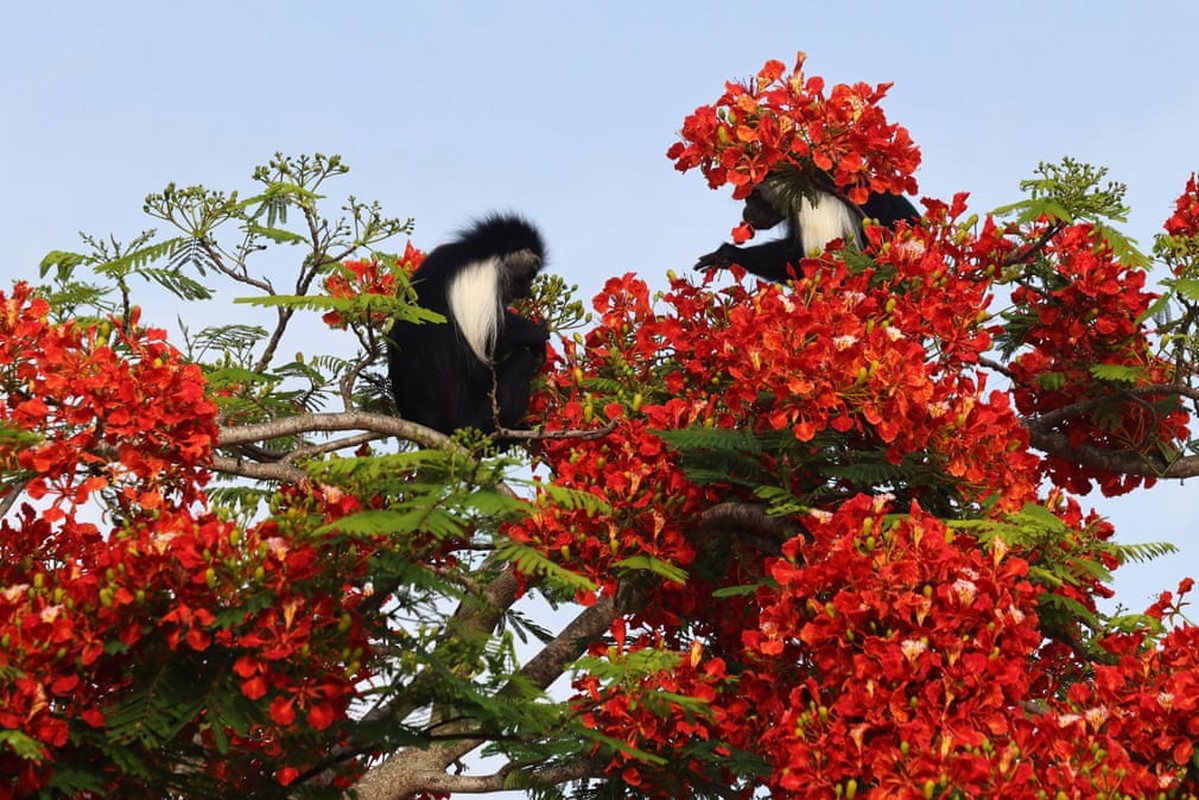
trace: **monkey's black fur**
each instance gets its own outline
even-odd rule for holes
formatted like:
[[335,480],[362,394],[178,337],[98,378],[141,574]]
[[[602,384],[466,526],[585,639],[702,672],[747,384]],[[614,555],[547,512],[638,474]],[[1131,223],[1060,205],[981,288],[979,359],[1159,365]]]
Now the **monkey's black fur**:
[[512,301],[529,295],[531,283],[544,264],[545,248],[537,228],[514,215],[491,215],[459,233],[457,238],[432,250],[412,277],[419,304],[446,317],[446,324],[397,321],[389,331],[389,377],[400,416],[447,434],[467,426],[493,433],[497,422],[492,403],[493,374],[499,426],[515,429],[527,414],[531,382],[544,363],[548,328],[520,316],[508,308]]
[[742,219],[758,230],[770,229],[785,221],[787,225],[786,235],[781,239],[747,247],[723,244],[718,249],[699,258],[695,268],[738,264],[755,275],[776,282],[784,282],[790,277],[789,268],[797,266],[800,259],[822,251],[834,238],[862,243],[864,218],[892,228],[901,221],[916,222],[921,216],[908,199],[900,195],[885,193],[872,193],[864,204],[857,206],[830,191],[820,190],[813,199],[802,196],[790,196],[783,191],[779,179],[769,176],[745,198]]

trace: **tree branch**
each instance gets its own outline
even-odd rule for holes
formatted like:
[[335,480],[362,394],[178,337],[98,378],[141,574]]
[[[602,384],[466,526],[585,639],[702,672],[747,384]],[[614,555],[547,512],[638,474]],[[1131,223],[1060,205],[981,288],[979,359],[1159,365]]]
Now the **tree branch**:
[[[393,754],[382,763],[368,771],[355,786],[359,800],[404,800],[419,791],[487,791],[491,789],[472,790],[463,788],[466,781],[454,782],[466,776],[450,776],[445,772],[448,767],[474,749],[485,743],[484,739],[470,737],[423,749],[406,748]],[[605,595],[578,615],[521,670],[521,675],[539,688],[545,689],[595,640],[609,629],[616,615],[615,600]],[[469,736],[471,728],[468,722],[457,722],[438,731],[439,735],[459,733]],[[585,776],[564,771],[557,780],[562,781]],[[512,683],[498,691],[498,697],[517,691]],[[555,774],[551,771],[540,777]]]
[[[508,776],[522,767],[516,764],[509,763],[493,773],[486,775],[451,775],[442,770],[425,790],[429,791],[472,794],[501,791],[506,788]],[[557,764],[542,768],[535,768],[531,771],[537,782],[547,785],[555,785],[592,777],[601,777],[604,773],[604,765],[601,761],[593,759],[583,759],[567,764]]]
[[221,430],[217,443],[220,448],[306,433],[355,430],[372,432],[398,437],[432,447],[447,448],[454,446],[452,440],[447,436],[424,426],[389,415],[358,411],[304,414],[272,420],[267,422],[225,428]]
[[1117,474],[1124,474],[1167,479],[1199,476],[1199,456],[1182,456],[1168,461],[1162,457],[1129,451],[1114,451],[1089,445],[1074,446],[1070,444],[1068,437],[1056,432],[1036,429],[1027,422],[1029,429],[1031,445],[1047,454],[1073,462],[1092,469]]
[[[1168,459],[1161,456],[1132,451],[1116,451],[1090,445],[1073,446],[1066,435],[1056,432],[1054,428],[1066,421],[1090,412],[1110,397],[1103,397],[1067,405],[1033,418],[1022,418],[1022,423],[1029,432],[1031,446],[1049,455],[1100,471],[1157,478],[1185,478],[1199,475],[1199,456],[1191,455]],[[1199,403],[1199,389],[1178,383],[1147,385],[1118,390],[1122,394],[1137,398],[1156,395],[1176,395]],[[980,365],[1012,378],[1012,373],[1003,365],[988,358],[979,358]]]
[[1014,375],[1010,369],[1005,365],[986,357],[980,357],[978,360],[979,365],[988,368],[1005,376],[1010,380],[1014,380]]
[[22,483],[21,485],[12,487],[9,491],[0,496],[0,519],[6,516],[18,499],[22,494],[27,483]]
[[268,480],[286,483],[297,483],[307,478],[308,474],[302,469],[282,461],[262,463],[213,454],[209,466],[214,472],[259,480]]
[[[266,422],[221,428],[216,447],[233,447],[308,433],[325,433],[339,431],[361,431],[367,433],[301,449],[281,457],[280,461],[289,461],[363,443],[384,436],[393,436],[429,447],[468,454],[467,450],[456,444],[451,437],[430,428],[391,415],[358,411],[303,414],[275,419]],[[599,429],[545,432],[501,429],[496,435],[504,438],[525,439],[595,438],[605,435],[616,427],[614,422]],[[213,467],[217,471],[246,476],[277,479],[281,471],[259,470],[253,462],[213,455]]]
[[[1110,395],[1078,403],[1075,403],[1060,407],[1026,422],[1029,428],[1047,431],[1067,420],[1088,413],[1105,401],[1111,399]],[[1119,394],[1138,398],[1155,395],[1177,395],[1199,402],[1199,389],[1179,384],[1152,384],[1143,386],[1117,390]]]
[[1005,267],[1030,261],[1043,249],[1054,236],[1066,227],[1065,222],[1055,222],[1046,229],[1036,242],[1029,243],[1022,250],[1011,253],[1002,263]]

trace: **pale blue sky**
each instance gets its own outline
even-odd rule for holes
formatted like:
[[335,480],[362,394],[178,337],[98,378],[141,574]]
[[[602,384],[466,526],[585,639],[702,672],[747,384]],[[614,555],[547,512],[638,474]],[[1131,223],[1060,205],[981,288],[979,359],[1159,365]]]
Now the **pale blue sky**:
[[[141,199],[171,181],[250,190],[249,171],[276,151],[340,153],[353,170],[335,191],[381,201],[393,215],[417,218],[416,244],[429,248],[471,217],[499,207],[522,211],[541,225],[551,248],[551,269],[563,273],[589,298],[608,276],[634,270],[658,286],[666,269],[683,270],[725,238],[739,212],[726,193],[710,192],[699,173],[678,174],[664,156],[686,113],[718,96],[725,80],[750,76],[770,57],[790,63],[798,49],[809,53],[808,70],[833,82],[895,82],[886,106],[890,118],[907,126],[923,152],[921,193],[942,198],[967,189],[977,212],[1011,201],[1036,163],[1069,155],[1111,168],[1112,177],[1129,184],[1130,233],[1147,247],[1199,159],[1194,143],[1199,125],[1199,5],[1192,2],[850,3],[482,2],[72,2],[41,0],[0,6],[0,151],[7,159],[0,197],[0,237],[6,257],[0,276],[32,277],[46,250],[78,248],[77,230],[126,239],[148,226]],[[1174,484],[1113,502],[1088,497],[1116,522],[1122,541],[1172,539],[1184,551],[1171,559],[1122,570],[1118,599],[1138,610],[1158,590],[1199,569],[1199,497],[1194,486]],[[146,317],[169,325],[176,307],[146,308]]]

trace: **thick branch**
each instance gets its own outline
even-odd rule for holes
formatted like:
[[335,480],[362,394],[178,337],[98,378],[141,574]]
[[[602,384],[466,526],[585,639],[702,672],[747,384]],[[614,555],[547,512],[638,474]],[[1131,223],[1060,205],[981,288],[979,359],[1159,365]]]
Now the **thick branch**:
[[293,464],[296,460],[317,456],[330,451],[359,445],[366,441],[387,436],[394,436],[432,447],[447,449],[456,447],[449,437],[423,426],[389,415],[353,411],[337,413],[305,414],[272,420],[268,422],[223,428],[218,437],[217,447],[235,447],[278,438],[309,433],[325,433],[339,431],[359,431],[356,435],[294,450],[273,461],[266,458],[238,458],[212,453],[210,467],[220,473],[260,480],[269,480],[295,483],[307,477],[307,473]]
[[[434,751],[416,751],[404,757],[403,772],[408,778],[405,782],[413,787],[400,793],[391,793],[377,796],[397,799],[411,797],[418,791],[446,793],[479,794],[504,790],[507,777],[518,766],[509,764],[489,775],[452,775],[436,764],[441,760]],[[597,777],[603,774],[603,764],[597,761],[584,759],[570,764],[561,764],[534,770],[537,780],[545,784],[555,785],[590,777]],[[360,793],[358,797],[367,799],[368,795]]]
[[1199,475],[1199,456],[1184,456],[1168,461],[1159,456],[1128,451],[1114,451],[1089,445],[1073,446],[1066,435],[1051,431],[1038,430],[1033,422],[1028,424],[1032,446],[1050,455],[1094,469],[1115,474],[1125,474],[1159,478],[1185,478]]
[[[1159,478],[1185,478],[1199,475],[1199,456],[1180,456],[1168,460],[1160,455],[1129,451],[1116,451],[1090,445],[1073,446],[1068,437],[1053,429],[1069,420],[1091,412],[1109,397],[1104,397],[1064,406],[1034,418],[1025,418],[1021,420],[1029,433],[1031,446],[1047,454],[1095,470],[1113,473]],[[1117,390],[1122,394],[1133,397],[1176,395],[1199,403],[1199,389],[1181,384],[1172,383],[1147,385]],[[1011,377],[1010,371],[1003,365],[983,357],[981,365]]]
[[722,536],[732,540],[748,543],[765,553],[777,554],[780,550],[782,543],[796,535],[804,532],[802,528],[785,518],[769,516],[762,504],[727,501],[711,507],[702,513],[697,532],[699,536],[706,539],[715,536]]
[[302,469],[293,465],[283,462],[262,463],[212,454],[210,468],[215,471],[223,474],[249,478],[257,480],[268,480],[286,483],[297,483],[308,477],[307,473]]
[[[454,612],[449,629],[452,636],[490,635],[495,630],[506,611],[516,600],[519,587],[517,572],[514,566],[508,565],[493,578],[478,596],[469,596],[462,601]],[[395,702],[376,705],[364,715],[363,722],[376,722],[388,719],[399,721],[408,717],[417,707],[410,699],[400,698]],[[410,689],[423,680],[430,677],[431,673],[427,672],[416,677]],[[388,592],[376,593],[380,602]],[[420,696],[423,692],[417,691],[413,695]],[[486,572],[487,564],[481,570]]]
[[454,612],[452,625],[474,632],[489,634],[494,631],[506,611],[516,601],[519,585],[516,568],[510,564],[489,583],[479,599],[467,597]]
[[601,596],[594,604],[583,611],[521,669],[522,675],[544,690],[562,674],[565,667],[579,657],[591,643],[608,631],[617,615],[615,600],[609,596]]
[[452,444],[451,439],[443,434],[415,423],[388,415],[357,411],[305,414],[255,424],[223,428],[219,436],[218,446],[224,447],[262,441],[305,433],[356,430],[395,436],[429,446],[443,448]]
[[[217,447],[230,447],[308,433],[323,433],[339,431],[364,431],[377,436],[349,437],[342,441],[302,448],[294,454],[282,456],[281,460],[291,460],[360,444],[364,441],[381,436],[394,436],[430,447],[468,454],[448,436],[430,428],[390,415],[358,411],[303,414],[259,423],[222,428],[218,438]],[[604,435],[616,427],[614,422],[600,429],[544,432],[502,429],[498,434],[506,438],[539,439],[594,438]],[[259,471],[238,460],[214,457],[214,467],[219,471],[251,477],[276,478],[272,471]]]

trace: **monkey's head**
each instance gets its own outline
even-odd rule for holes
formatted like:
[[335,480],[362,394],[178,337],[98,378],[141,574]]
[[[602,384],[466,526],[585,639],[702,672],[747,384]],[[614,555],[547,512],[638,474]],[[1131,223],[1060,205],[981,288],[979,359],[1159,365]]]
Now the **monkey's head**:
[[765,180],[755,186],[744,201],[745,205],[742,214],[742,219],[756,230],[764,230],[772,228],[787,218],[792,209],[792,205],[780,189],[778,178],[769,175]]
[[545,264],[545,248],[540,233],[532,224],[516,214],[497,214],[484,218],[463,234],[463,241],[474,259],[495,258],[498,263],[503,296],[502,301],[505,305],[515,299],[529,296],[532,282]]
[[506,294],[512,299],[528,297],[531,291],[531,283],[540,271],[543,263],[541,254],[530,249],[524,249],[501,256],[502,272],[506,277]]

